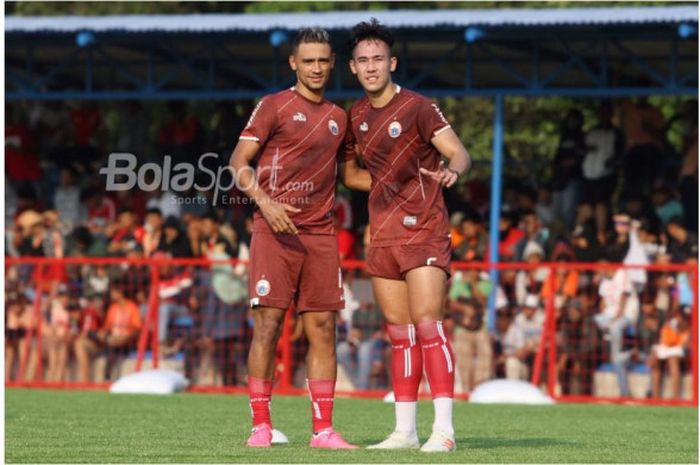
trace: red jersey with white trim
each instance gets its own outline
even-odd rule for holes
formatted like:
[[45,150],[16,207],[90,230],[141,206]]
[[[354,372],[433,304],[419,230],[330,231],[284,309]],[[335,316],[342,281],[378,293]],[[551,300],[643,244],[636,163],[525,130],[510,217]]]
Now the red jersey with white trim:
[[[301,234],[334,234],[333,219],[338,157],[345,153],[340,148],[344,141],[347,127],[347,115],[343,109],[325,100],[319,103],[310,101],[291,88],[278,93],[265,96],[253,111],[247,125],[241,133],[240,139],[258,141],[261,146],[256,172],[259,185],[271,199],[281,203],[287,203],[300,209],[298,213],[287,213]],[[257,208],[254,215],[253,231],[273,231]]]
[[421,167],[434,171],[439,168],[441,155],[430,142],[433,137],[450,126],[437,106],[424,96],[397,86],[397,91],[388,104],[381,108],[373,108],[366,96],[354,104],[350,111],[350,126],[346,148],[346,160],[355,155],[351,147],[356,144],[372,179],[369,203],[371,245],[378,247],[430,242],[447,238],[450,234],[448,218],[441,187],[437,182],[419,172]]

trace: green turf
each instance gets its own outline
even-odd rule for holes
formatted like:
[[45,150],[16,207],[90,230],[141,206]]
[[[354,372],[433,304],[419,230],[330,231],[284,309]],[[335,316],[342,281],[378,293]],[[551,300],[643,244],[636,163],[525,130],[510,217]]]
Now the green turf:
[[[519,462],[538,463],[569,462],[698,463],[698,412],[691,408],[584,405],[530,406],[473,405],[458,401],[455,410],[458,450],[455,454],[426,455],[416,451],[314,451],[307,448],[310,427],[308,399],[303,397],[276,397],[273,402],[273,418],[276,427],[288,434],[291,444],[264,450],[249,450],[242,446],[249,430],[249,410],[246,397],[238,395],[181,394],[170,396],[114,395],[102,392],[76,392],[8,389],[5,394],[6,462],[59,463],[193,463],[486,463]],[[383,439],[393,426],[393,406],[376,400],[337,399],[335,411],[336,426],[349,440],[365,446]],[[424,441],[431,430],[432,407],[428,401],[419,404],[419,435]]]

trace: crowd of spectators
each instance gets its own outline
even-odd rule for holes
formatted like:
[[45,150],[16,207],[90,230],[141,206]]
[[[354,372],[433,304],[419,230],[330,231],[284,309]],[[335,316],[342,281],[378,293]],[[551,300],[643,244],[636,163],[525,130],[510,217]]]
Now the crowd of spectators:
[[[564,393],[592,393],[594,372],[603,362],[611,364],[618,376],[621,395],[630,394],[625,375],[633,364],[647,365],[651,378],[650,394],[659,397],[663,370],[667,368],[675,397],[680,395],[682,374],[687,367],[692,287],[688,273],[620,269],[578,271],[537,266],[544,262],[564,263],[697,264],[698,199],[697,102],[688,102],[673,119],[665,121],[659,109],[642,99],[600,103],[594,121],[585,121],[581,110],[572,110],[562,117],[559,145],[547,176],[505,180],[499,227],[499,261],[528,263],[527,268],[502,272],[496,284],[483,269],[462,269],[454,273],[446,303],[462,389],[467,393],[486,378],[529,378],[543,329],[545,302],[554,295],[557,324],[559,382]],[[149,162],[162,166],[167,154],[173,166],[184,161],[197,165],[199,155],[212,151],[202,167],[213,170],[226,164],[252,104],[218,104],[210,121],[201,120],[185,102],[170,102],[156,125],[149,125],[155,113],[141,102],[125,102],[106,116],[95,102],[69,104],[43,103],[28,107],[11,104],[6,107],[6,255],[38,257],[111,257],[163,259],[158,266],[158,337],[164,356],[182,356],[186,376],[228,384],[243,383],[247,342],[251,334],[245,267],[215,264],[196,267],[168,264],[167,258],[247,259],[251,225],[251,206],[244,202],[224,202],[240,193],[190,190],[178,193],[169,189],[105,191],[105,178],[98,173],[110,153],[135,153],[141,166]],[[148,324],[152,277],[149,267],[95,264],[9,267],[6,279],[6,375],[16,378],[21,360],[27,373],[37,364],[36,347],[22,344],[26,334],[38,329],[33,303],[37,292],[44,294],[42,337],[47,381],[94,380],[93,361],[102,354],[107,354],[102,379],[114,378],[114,368],[133,352],[141,330]],[[357,388],[388,386],[386,340],[380,316],[361,270],[347,274],[346,287],[348,305],[339,324],[339,362]],[[488,180],[469,177],[456,189],[446,192],[452,227],[454,261],[488,263]],[[335,221],[342,259],[363,259],[367,241],[365,196],[340,190]],[[486,331],[488,298],[495,290],[497,311],[493,334]],[[665,139],[666,129],[674,123],[682,126],[683,141],[675,148]],[[295,329],[294,340],[299,366],[303,365],[304,337]],[[144,181],[154,183],[151,172]]]

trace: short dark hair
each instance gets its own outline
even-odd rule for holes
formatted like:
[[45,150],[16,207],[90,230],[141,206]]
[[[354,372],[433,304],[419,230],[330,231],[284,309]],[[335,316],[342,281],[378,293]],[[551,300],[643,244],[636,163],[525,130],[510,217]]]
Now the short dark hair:
[[331,40],[330,35],[325,29],[314,27],[312,28],[303,28],[299,30],[292,44],[292,53],[296,53],[297,50],[300,44],[305,43],[318,43],[331,45]]
[[378,40],[384,42],[391,49],[394,43],[394,38],[390,30],[383,25],[375,18],[371,18],[370,22],[361,22],[352,28],[350,38],[348,44],[351,55],[358,43],[367,40]]

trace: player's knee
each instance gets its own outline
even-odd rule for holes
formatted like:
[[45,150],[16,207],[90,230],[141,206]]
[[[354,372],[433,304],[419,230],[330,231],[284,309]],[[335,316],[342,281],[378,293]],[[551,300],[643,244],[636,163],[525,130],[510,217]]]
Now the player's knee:
[[307,327],[309,331],[309,342],[314,345],[318,345],[331,346],[335,349],[335,320],[331,318],[326,318],[322,319],[316,319],[309,325]]
[[256,320],[256,324],[254,330],[254,341],[266,345],[275,343],[281,331],[281,322],[277,319],[271,316],[261,316]]

